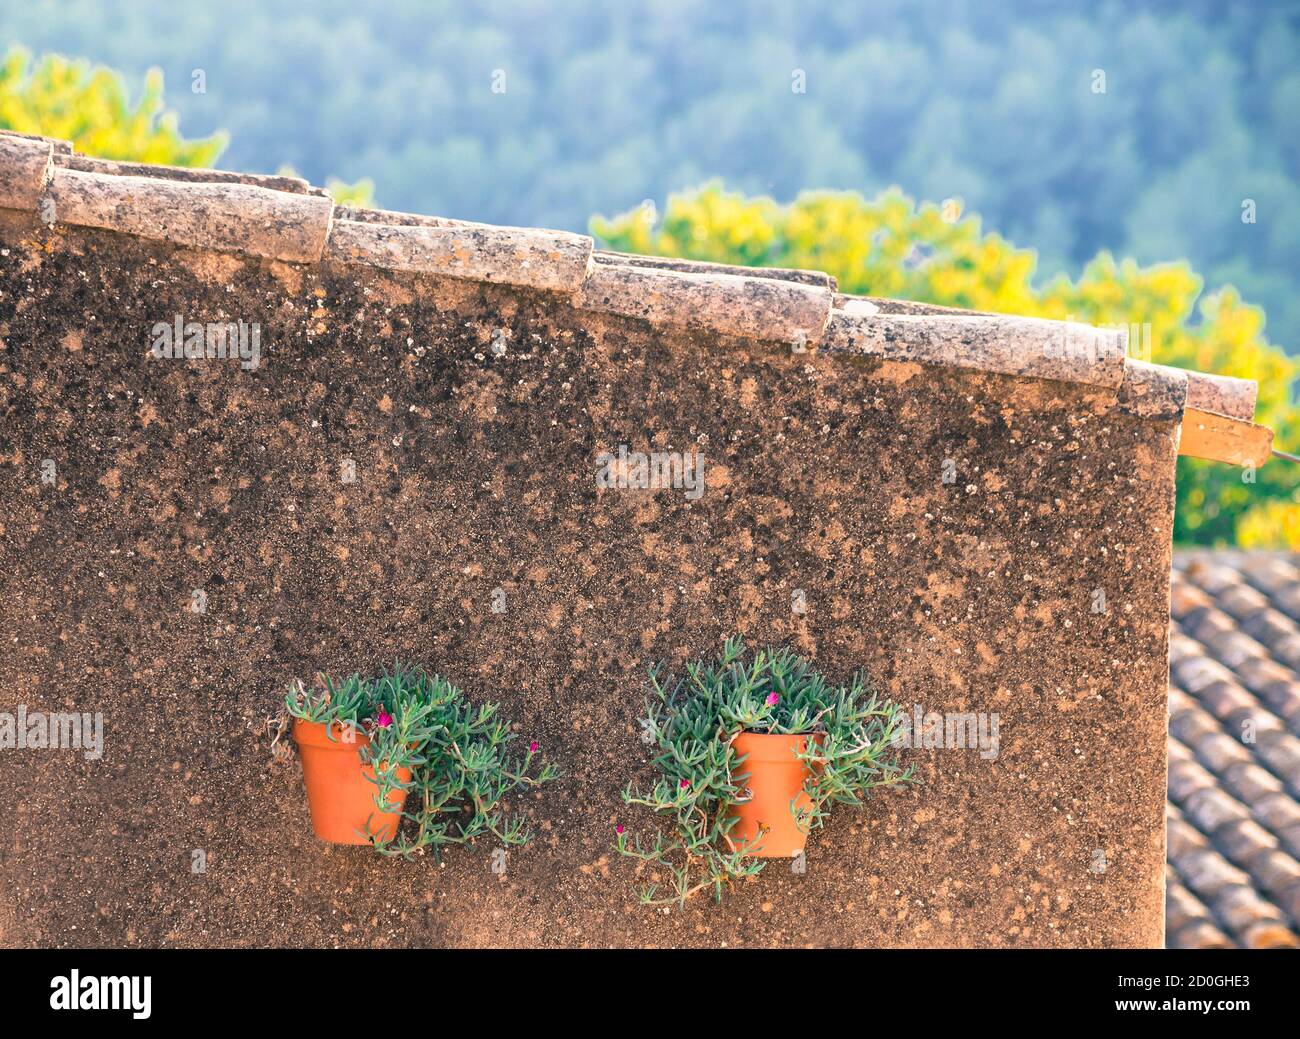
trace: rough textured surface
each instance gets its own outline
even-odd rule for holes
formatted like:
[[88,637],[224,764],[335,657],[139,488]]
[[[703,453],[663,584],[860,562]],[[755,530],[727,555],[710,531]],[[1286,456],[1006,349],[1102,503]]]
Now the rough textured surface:
[[991,313],[950,307],[911,300],[894,299],[837,293],[834,302],[835,308],[851,312],[856,304],[871,304],[871,313],[898,314],[928,314],[954,316],[998,316]]
[[179,167],[156,164],[124,162],[71,153],[55,155],[55,163],[59,166],[79,171],[117,176],[137,176],[197,183],[234,183],[258,186],[272,190],[303,194],[327,195],[324,189],[314,187],[304,180],[294,176],[252,174],[201,168]]
[[590,266],[594,246],[591,237],[557,231],[466,225],[444,227],[387,225],[339,220],[334,223],[327,248],[329,259],[370,265],[392,270],[420,272],[571,294],[581,288]]
[[1075,323],[1000,315],[891,313],[878,309],[877,314],[838,309],[833,312],[822,346],[826,349],[910,362],[1117,387],[1124,378],[1126,336],[1122,331]]
[[1198,372],[1187,372],[1188,386],[1186,403],[1188,407],[1249,421],[1254,418],[1258,387],[1256,381]]
[[831,311],[833,293],[829,287],[735,274],[697,273],[596,263],[576,300],[578,306],[589,311],[635,317],[657,325],[707,329],[728,335],[753,337],[790,344],[816,344],[821,338]]
[[[73,751],[1,751],[0,939],[14,945],[1159,945],[1163,942],[1166,650],[1176,422],[1121,414],[1114,391],[822,353],[792,354],[788,344],[657,329],[637,320],[578,313],[557,297],[492,285],[334,265],[306,267],[182,249],[96,230],[39,228],[29,216],[0,213],[0,628],[0,685],[13,708],[103,711],[107,746],[100,762]],[[651,774],[635,727],[647,664],[712,653],[731,632],[799,647],[835,678],[864,667],[887,695],[934,711],[998,712],[1001,751],[908,749],[921,784],[836,815],[809,844],[806,874],[774,866],[727,897],[663,914],[636,905],[633,865],[612,851],[613,824],[644,832],[651,820],[621,805],[618,790]],[[524,803],[539,837],[495,875],[488,843],[449,852],[446,863],[386,861],[366,849],[322,847],[311,836],[297,760],[275,761],[265,725],[293,677],[375,665],[398,656],[422,662],[492,700],[565,769],[565,777]],[[261,323],[264,359],[252,372],[231,361],[168,361],[149,356],[150,328],[175,316]],[[707,490],[694,502],[679,491],[597,491],[595,456],[618,446],[704,452]],[[43,459],[57,463],[57,486],[41,484]],[[207,852],[207,873],[191,873],[194,849]],[[190,612],[194,589],[206,593],[206,614]]]
[[738,268],[732,265],[672,257],[645,256],[640,254],[597,251],[594,255],[594,262],[611,266],[649,268],[690,273],[735,275],[741,272],[747,277],[765,278],[823,287],[835,292],[837,287],[836,279],[831,275],[818,271],[774,267],[760,268],[754,267]]
[[271,259],[308,262],[320,258],[329,229],[334,204],[328,197],[271,190],[241,183],[186,182],[161,178],[92,173],[57,166],[48,192],[55,205],[55,220],[59,223],[110,229],[177,244],[241,252]]
[[43,139],[12,135],[0,135],[0,207],[34,210],[50,177],[53,151],[51,144]]
[[1120,408],[1130,414],[1155,418],[1181,418],[1186,401],[1188,389],[1188,373],[1183,370],[1127,358],[1125,362],[1124,375],[1118,397]]
[[1176,556],[1172,595],[1168,834],[1167,942],[1172,947],[1300,947],[1300,569],[1295,556],[1199,551]]
[[334,206],[328,192],[298,179],[132,164],[77,155],[68,142],[0,131],[0,205],[40,213],[41,220],[111,230],[178,245],[292,262],[331,261],[561,293],[592,312],[638,318],[668,333],[688,327],[698,332],[784,342],[797,354],[818,348],[931,366],[1072,382],[1121,389],[1124,410],[1143,417],[1164,417],[1171,407],[1202,406],[1225,415],[1253,414],[1255,387],[1252,382],[1191,373],[1176,377],[1126,367],[1127,332],[1075,323],[961,311],[929,304],[840,294],[834,278],[816,271],[731,267],[699,261],[597,252],[590,237],[563,232],[494,226],[433,216]]

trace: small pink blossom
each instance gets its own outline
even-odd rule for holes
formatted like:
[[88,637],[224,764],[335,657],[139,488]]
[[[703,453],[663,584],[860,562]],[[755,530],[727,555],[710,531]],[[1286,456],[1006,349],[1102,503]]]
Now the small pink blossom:
[[531,753],[535,753],[539,750],[539,745],[537,741],[531,741],[529,749]]
[[379,728],[387,728],[392,724],[393,720],[392,716],[388,714],[385,710],[381,708],[376,716],[376,723]]
[[689,787],[689,781],[686,779],[681,779],[679,785],[680,788],[684,789]]
[[625,828],[621,823],[615,826],[616,833],[620,835],[624,833]]
[[777,693],[773,690],[766,699],[766,704],[769,706],[774,706],[779,703],[780,698]]

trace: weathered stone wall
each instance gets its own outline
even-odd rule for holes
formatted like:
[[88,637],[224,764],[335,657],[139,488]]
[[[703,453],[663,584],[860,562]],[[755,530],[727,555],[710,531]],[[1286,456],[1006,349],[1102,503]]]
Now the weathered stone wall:
[[[1121,414],[1114,389],[817,352],[577,311],[561,296],[464,280],[191,251],[101,230],[39,227],[32,214],[0,213],[0,709],[103,711],[106,743],[101,761],[73,751],[1,751],[0,933],[5,945],[964,945],[1161,945],[1163,915],[1166,641],[1177,416]],[[620,788],[651,773],[635,727],[647,664],[709,654],[732,632],[799,647],[835,678],[864,666],[883,692],[928,710],[998,713],[1000,752],[910,749],[921,783],[836,815],[810,842],[802,876],[778,862],[727,898],[664,913],[636,905],[635,866],[612,851],[614,823],[644,832],[652,820],[621,805]],[[566,773],[525,804],[538,838],[495,875],[488,843],[409,863],[317,843],[311,834],[297,760],[274,762],[265,725],[293,677],[376,666],[395,657],[421,662],[502,708]],[[704,453],[705,493],[597,490],[596,455],[620,445]],[[176,317],[260,323],[261,365],[151,357],[151,326]],[[191,872],[194,849],[207,853],[206,873]],[[55,462],[57,485],[41,482],[45,459]]]

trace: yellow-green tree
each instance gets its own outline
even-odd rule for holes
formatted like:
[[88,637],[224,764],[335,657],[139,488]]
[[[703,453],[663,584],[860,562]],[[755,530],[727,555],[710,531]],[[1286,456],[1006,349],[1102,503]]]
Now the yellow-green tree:
[[[716,183],[670,197],[661,219],[646,205],[612,218],[594,217],[591,231],[609,247],[626,251],[745,265],[815,269],[834,274],[844,292],[1051,318],[1131,327],[1130,345],[1162,363],[1254,379],[1260,384],[1258,420],[1275,428],[1279,448],[1296,451],[1300,430],[1290,398],[1300,366],[1264,336],[1264,312],[1243,302],[1234,290],[1226,287],[1202,296],[1203,282],[1184,261],[1145,266],[1100,253],[1075,280],[1062,276],[1035,285],[1036,254],[983,231],[978,217],[961,215],[959,202],[919,205],[895,188],[869,200],[854,192],[807,192],[788,204],[726,191]],[[1297,471],[1277,460],[1255,473],[1189,459],[1180,460],[1175,538],[1183,542],[1300,547],[1300,506],[1296,499]]]
[[[133,103],[124,76],[110,68],[48,54],[36,59],[22,47],[13,47],[0,62],[0,128],[68,140],[83,154],[122,161],[186,167],[213,167],[230,139],[223,131],[198,139],[184,139],[179,130],[177,114],[165,107],[163,73],[153,68],[145,75],[142,89]],[[350,185],[330,177],[327,187],[340,203],[358,206],[373,206],[373,183],[366,179]]]
[[70,140],[80,152],[108,159],[192,167],[212,166],[228,142],[224,132],[206,138],[187,140],[179,133],[177,115],[164,107],[162,71],[154,68],[147,73],[139,96],[132,102],[123,76],[108,68],[49,54],[36,60],[23,48],[12,48],[0,63],[0,128]]

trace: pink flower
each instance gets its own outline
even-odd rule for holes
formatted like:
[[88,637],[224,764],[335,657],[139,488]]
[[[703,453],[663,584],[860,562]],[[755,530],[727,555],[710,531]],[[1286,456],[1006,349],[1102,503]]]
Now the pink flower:
[[777,693],[774,691],[770,693],[766,699],[766,704],[769,706],[774,706],[779,702],[780,698]]
[[393,720],[392,716],[388,714],[385,710],[381,708],[376,716],[376,723],[379,728],[387,728],[392,724]]
[[686,779],[681,779],[679,785],[681,789],[689,788],[689,781]]
[[529,749],[531,753],[535,753],[539,750],[539,745],[537,741],[531,741]]
[[615,826],[616,833],[620,835],[624,833],[625,829],[621,823]]

